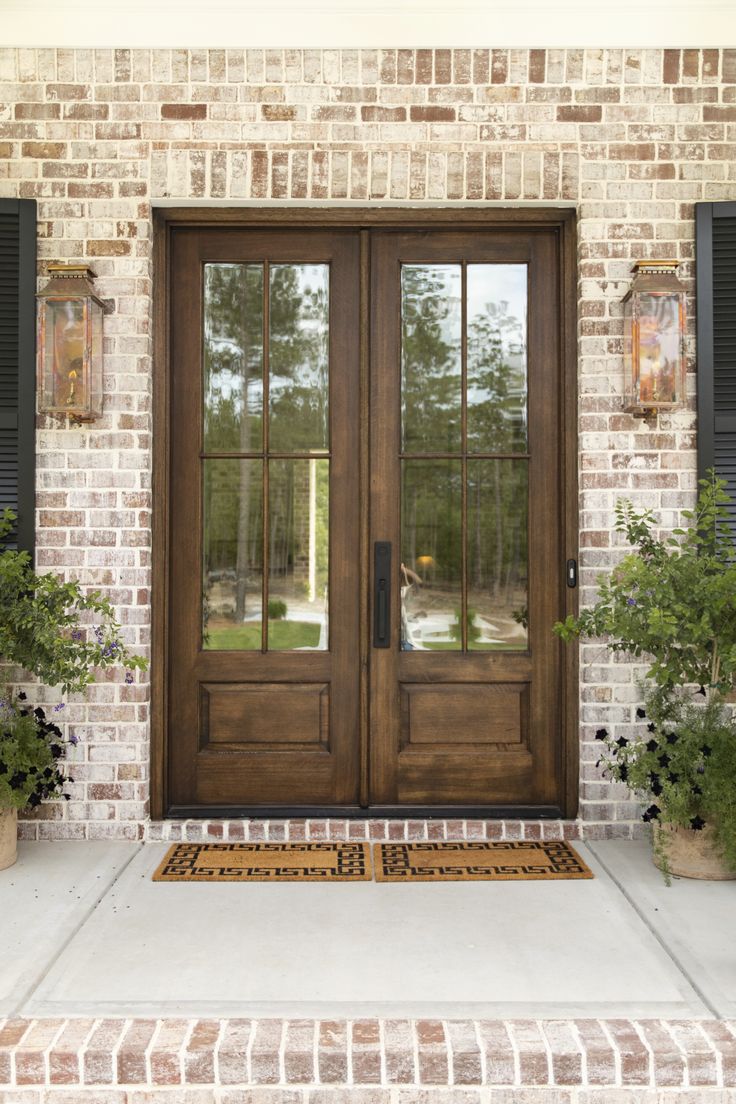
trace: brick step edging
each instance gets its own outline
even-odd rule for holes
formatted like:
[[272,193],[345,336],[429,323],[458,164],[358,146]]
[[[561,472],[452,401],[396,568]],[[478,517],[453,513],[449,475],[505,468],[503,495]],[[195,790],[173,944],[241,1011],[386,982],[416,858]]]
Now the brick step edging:
[[13,1019],[0,1021],[0,1090],[13,1087],[113,1087],[234,1086],[389,1088],[393,1086],[547,1088],[729,1089],[736,1086],[736,1021],[591,1019],[529,1020],[359,1019],[355,1020],[269,1019],[123,1019]]

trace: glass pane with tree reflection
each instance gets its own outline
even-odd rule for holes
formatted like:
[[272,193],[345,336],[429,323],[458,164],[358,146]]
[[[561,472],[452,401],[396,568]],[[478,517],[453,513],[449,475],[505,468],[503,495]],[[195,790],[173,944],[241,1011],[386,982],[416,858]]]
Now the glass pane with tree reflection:
[[457,650],[462,648],[461,618],[462,592],[462,527],[461,523],[462,473],[460,460],[403,460],[402,465],[401,559],[400,574],[401,596],[401,649]]
[[526,353],[527,265],[473,264],[467,268],[467,446],[469,453],[527,452],[527,374]]
[[403,265],[401,271],[402,348],[401,353],[402,448],[406,453],[459,452],[461,447],[461,372],[461,267],[457,265],[428,265]]
[[210,264],[204,266],[204,447],[207,452],[259,452],[262,447],[263,395],[263,266],[259,264]]
[[468,648],[478,650],[489,649],[508,650],[527,648],[528,636],[528,537],[527,528],[528,506],[528,462],[524,460],[468,460]]
[[275,264],[270,268],[269,379],[269,451],[274,452],[325,452],[329,446],[328,422],[329,316],[329,265]]
[[262,460],[210,459],[203,461],[203,622],[202,645],[205,650],[256,650],[261,648],[262,592],[262,506]]
[[328,561],[329,539],[329,459],[273,460],[269,462],[269,515],[268,650],[300,649],[328,650]]

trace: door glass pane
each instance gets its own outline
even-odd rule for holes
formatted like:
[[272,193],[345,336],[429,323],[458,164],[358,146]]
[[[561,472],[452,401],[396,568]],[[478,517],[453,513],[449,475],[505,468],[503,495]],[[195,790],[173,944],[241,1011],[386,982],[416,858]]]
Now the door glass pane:
[[469,452],[527,452],[527,362],[526,351],[527,273],[526,265],[470,264],[467,270],[467,425]]
[[203,490],[203,648],[207,650],[252,650],[261,648],[262,590],[262,460],[211,459],[204,461]]
[[206,451],[257,452],[262,448],[263,370],[263,266],[259,264],[206,264],[204,278],[204,442]]
[[269,460],[269,545],[268,650],[301,649],[328,650],[328,560],[329,538],[329,460],[316,458],[304,460]]
[[328,426],[329,310],[329,266],[325,264],[275,264],[270,268],[269,333],[269,447],[271,452],[325,452],[329,446]]
[[524,460],[468,460],[468,648],[473,649],[526,649],[528,638],[528,485],[528,462]]
[[462,479],[461,461],[403,460],[402,467],[400,586],[402,591],[401,612],[401,649],[429,649],[456,650],[462,648],[461,625],[462,586],[461,519]]
[[461,447],[461,267],[457,265],[427,265],[402,265],[401,276],[402,347],[401,352],[402,390],[402,447],[404,452],[459,452]]

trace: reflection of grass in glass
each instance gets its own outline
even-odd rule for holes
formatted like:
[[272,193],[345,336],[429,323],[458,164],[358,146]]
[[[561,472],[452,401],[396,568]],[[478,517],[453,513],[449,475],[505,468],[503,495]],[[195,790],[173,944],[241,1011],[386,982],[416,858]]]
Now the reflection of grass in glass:
[[[269,648],[283,650],[317,646],[320,635],[320,627],[319,623],[282,621],[270,621],[269,626]],[[261,628],[259,623],[209,629],[209,639],[206,646],[207,650],[259,650],[261,646]]]

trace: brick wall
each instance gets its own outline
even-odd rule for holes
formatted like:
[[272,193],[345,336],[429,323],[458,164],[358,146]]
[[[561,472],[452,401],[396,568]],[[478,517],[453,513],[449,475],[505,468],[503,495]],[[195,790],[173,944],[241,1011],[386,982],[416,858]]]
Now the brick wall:
[[[190,50],[100,50],[0,49],[0,195],[38,199],[40,261],[90,261],[98,273],[99,293],[115,307],[106,321],[105,414],[101,422],[81,428],[41,420],[38,433],[38,560],[40,567],[70,572],[104,590],[116,604],[131,645],[148,647],[150,614],[151,205],[162,199],[228,201],[480,202],[574,204],[578,211],[581,579],[584,597],[592,597],[595,575],[617,555],[611,529],[615,499],[622,494],[658,510],[669,527],[692,498],[695,481],[694,409],[660,418],[654,429],[622,413],[621,306],[633,259],[651,256],[677,257],[687,286],[693,288],[694,201],[736,199],[736,50]],[[73,755],[73,801],[46,807],[23,831],[46,838],[133,837],[163,829],[146,827],[148,788],[148,683],[127,687],[113,674],[93,688],[86,703],[68,703],[65,715],[81,739]],[[602,722],[626,732],[636,696],[631,665],[611,662],[604,648],[584,646],[581,677],[582,717],[581,813],[586,834],[628,834],[637,829],[638,807],[622,788],[600,780],[592,734]],[[690,376],[693,398],[695,357],[691,307]]]

